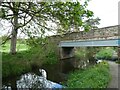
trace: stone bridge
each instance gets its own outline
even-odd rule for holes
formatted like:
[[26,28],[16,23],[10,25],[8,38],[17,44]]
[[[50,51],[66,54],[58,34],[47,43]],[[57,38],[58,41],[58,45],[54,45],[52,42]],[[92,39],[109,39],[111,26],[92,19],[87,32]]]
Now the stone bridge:
[[62,35],[56,35],[49,37],[50,41],[53,41],[59,43],[61,41],[74,40],[74,41],[77,40],[102,40],[106,39],[104,40],[109,39],[118,39],[120,35],[120,31],[119,28],[120,30],[120,25],[115,25],[117,26],[111,26],[102,28],[94,29],[91,30],[87,32],[83,31],[69,33]]
[[66,57],[71,57],[73,55],[74,51],[74,49],[73,51],[74,47],[78,47],[85,46],[87,47],[92,46],[119,46],[120,42],[120,25],[114,25],[116,26],[102,27],[104,28],[93,29],[87,32],[83,31],[69,33],[62,35],[56,35],[49,37],[49,41],[52,42],[57,43],[55,44],[59,45],[60,49],[60,53],[61,59],[64,59]]
[[58,38],[58,36],[56,37],[55,38],[57,42],[57,39],[59,40],[62,40],[57,43],[59,43],[59,47],[61,47],[60,49],[60,53],[61,59],[72,57],[74,56],[74,47],[92,47],[99,46],[97,47],[102,46],[120,46],[120,40],[119,36],[120,36],[119,32],[120,30],[119,31],[120,27],[119,29],[120,26],[119,25],[113,26],[101,28],[91,30],[87,32],[82,31],[78,32],[74,32],[69,34],[64,34],[62,38],[60,39],[60,36],[59,39]]
[[62,35],[62,36],[59,35],[53,36],[49,38],[50,42],[54,42],[58,44],[56,45],[59,45],[60,57],[62,61],[60,62],[62,62],[62,66],[65,66],[69,64],[67,63],[68,64],[64,64],[66,63],[66,59],[73,57],[74,57],[74,47],[93,47],[98,46],[96,47],[103,46],[117,46],[118,48],[118,57],[120,57],[120,47],[119,49],[120,43],[120,25],[115,25],[117,26],[113,26],[101,28],[91,30],[87,32],[83,31],[78,32],[74,32]]

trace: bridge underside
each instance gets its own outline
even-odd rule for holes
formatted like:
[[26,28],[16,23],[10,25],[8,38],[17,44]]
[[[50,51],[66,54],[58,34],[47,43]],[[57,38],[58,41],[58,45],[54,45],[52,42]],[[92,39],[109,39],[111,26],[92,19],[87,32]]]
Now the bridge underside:
[[96,47],[101,46],[103,46],[101,47],[106,46],[120,46],[120,39],[112,39],[110,40],[93,40],[79,41],[61,41],[59,45],[59,47],[93,47],[98,46]]

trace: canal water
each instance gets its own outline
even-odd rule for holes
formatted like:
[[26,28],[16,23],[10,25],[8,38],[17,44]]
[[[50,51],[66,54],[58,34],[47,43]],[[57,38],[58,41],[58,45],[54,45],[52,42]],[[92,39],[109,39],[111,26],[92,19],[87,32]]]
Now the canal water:
[[[3,78],[2,80],[2,84],[3,88],[11,88],[13,90],[17,89],[17,87],[18,83],[16,83],[23,79],[26,79],[24,81],[27,83],[29,83],[27,79],[24,77],[32,75],[33,76],[41,76],[41,73],[39,71],[40,68],[45,70],[47,73],[47,80],[49,80],[55,82],[59,84],[61,84],[62,81],[63,83],[66,79],[67,74],[63,74],[61,71],[61,64],[59,63],[60,64],[52,65],[44,65],[39,68],[34,68],[32,72],[30,72],[23,74],[19,76],[11,76],[7,78]],[[69,70],[68,69],[67,67],[67,70],[68,71],[71,71]]]
[[[49,80],[53,82],[55,82],[59,84],[63,83],[64,81],[64,85],[67,80],[68,76],[68,75],[70,72],[75,70],[78,69],[78,65],[84,66],[84,62],[82,64],[81,60],[79,65],[78,59],[77,61],[75,57],[71,57],[73,58],[67,58],[63,60],[60,60],[59,63],[58,63],[55,65],[44,65],[39,68],[33,68],[33,70],[31,72],[25,73],[19,76],[13,77],[12,76],[8,78],[3,78],[2,83],[3,88],[7,88],[9,87],[13,90],[18,88],[16,87],[23,85],[27,85],[30,81],[28,80],[32,78],[33,81],[30,82],[36,82],[35,78],[37,78],[42,75],[41,74],[39,71],[40,68],[45,70],[47,73],[47,80]],[[38,84],[39,86],[41,85],[39,84]],[[86,60],[82,60],[84,61]],[[18,82],[20,83],[17,83]]]

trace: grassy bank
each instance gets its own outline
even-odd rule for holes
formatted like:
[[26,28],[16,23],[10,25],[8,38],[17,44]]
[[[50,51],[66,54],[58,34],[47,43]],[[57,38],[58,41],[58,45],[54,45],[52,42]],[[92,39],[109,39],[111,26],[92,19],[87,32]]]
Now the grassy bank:
[[24,44],[20,44],[19,42],[19,51],[17,51],[17,54],[13,55],[9,54],[9,43],[8,43],[6,44],[1,48],[3,48],[2,53],[2,77],[4,78],[6,77],[19,75],[26,72],[33,70],[35,70],[37,68],[41,67],[42,64],[53,65],[57,63],[58,59],[57,52],[56,54],[54,45],[49,45],[49,47],[48,48],[44,47],[44,48],[40,46],[36,47],[38,46],[30,48],[26,47],[28,45]]
[[[30,47],[24,43],[26,42],[24,41],[17,41],[16,49],[18,53],[20,51],[25,51],[29,49]],[[2,52],[9,53],[10,49],[10,41],[9,41],[3,45],[2,46],[1,50],[0,51]]]
[[101,63],[96,65],[81,71],[82,70],[78,70],[74,72],[72,72],[69,76],[69,80],[68,78],[67,84],[68,88],[106,88],[110,79],[109,68],[109,67],[108,63],[104,62]]

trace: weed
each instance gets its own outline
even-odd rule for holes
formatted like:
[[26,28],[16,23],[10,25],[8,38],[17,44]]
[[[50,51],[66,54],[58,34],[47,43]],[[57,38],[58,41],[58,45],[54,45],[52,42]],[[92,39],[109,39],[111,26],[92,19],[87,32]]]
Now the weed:
[[67,86],[70,88],[106,88],[110,79],[109,68],[109,67],[108,63],[104,62],[101,63],[96,65],[88,68],[84,70],[80,71],[82,70],[78,70],[74,72],[72,72],[69,76],[69,78],[67,82]]

